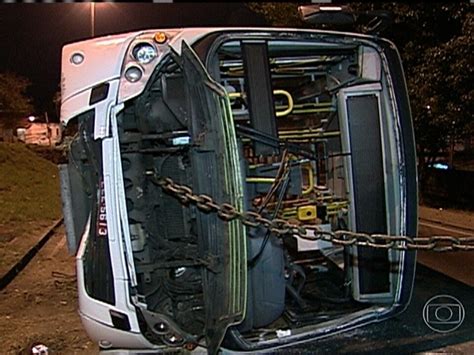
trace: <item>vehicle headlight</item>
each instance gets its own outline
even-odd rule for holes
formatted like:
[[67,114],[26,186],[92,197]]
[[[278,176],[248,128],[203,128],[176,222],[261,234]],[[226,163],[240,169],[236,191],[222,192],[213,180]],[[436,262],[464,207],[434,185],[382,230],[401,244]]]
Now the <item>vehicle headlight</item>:
[[128,81],[132,82],[136,82],[140,80],[142,76],[143,73],[142,73],[141,69],[135,66],[131,66],[133,67],[129,67],[125,72],[125,76]]
[[156,48],[152,45],[148,43],[140,43],[135,46],[132,53],[135,59],[141,63],[142,64],[146,64],[151,62],[157,55],[158,54]]
[[77,52],[73,54],[70,59],[70,62],[76,65],[77,65],[81,64],[84,60],[84,55],[81,53],[79,53]]

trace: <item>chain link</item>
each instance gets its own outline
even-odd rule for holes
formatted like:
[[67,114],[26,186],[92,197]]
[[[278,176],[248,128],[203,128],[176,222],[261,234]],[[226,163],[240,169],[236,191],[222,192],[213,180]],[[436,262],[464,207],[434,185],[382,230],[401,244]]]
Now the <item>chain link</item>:
[[466,237],[441,236],[421,237],[395,236],[380,234],[369,234],[344,230],[332,231],[324,231],[317,225],[299,225],[280,218],[270,220],[253,211],[241,211],[227,203],[216,203],[211,196],[203,194],[195,194],[190,187],[178,184],[168,177],[162,177],[152,172],[147,172],[148,177],[156,184],[179,200],[184,205],[192,204],[205,213],[216,213],[219,218],[227,222],[238,219],[246,226],[253,227],[263,226],[278,236],[288,235],[296,235],[303,239],[313,241],[321,240],[330,242],[336,245],[345,246],[351,246],[370,247],[378,249],[411,250],[428,250],[440,252],[453,251],[467,251],[474,250],[474,236]]

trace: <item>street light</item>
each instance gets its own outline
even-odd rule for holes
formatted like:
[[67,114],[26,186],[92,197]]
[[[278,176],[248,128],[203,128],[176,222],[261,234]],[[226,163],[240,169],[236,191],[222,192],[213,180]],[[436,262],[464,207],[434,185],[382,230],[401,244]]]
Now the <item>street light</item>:
[[94,37],[95,35],[95,2],[91,1],[93,2],[90,2],[90,10],[91,28],[91,37]]
[[101,19],[103,22],[104,12],[107,9],[115,8],[114,3],[112,2],[101,2],[103,3],[90,2],[89,9],[90,17],[89,15],[90,21],[90,31],[91,37],[95,37],[95,33],[96,33],[95,27],[96,9],[99,10],[100,8]]

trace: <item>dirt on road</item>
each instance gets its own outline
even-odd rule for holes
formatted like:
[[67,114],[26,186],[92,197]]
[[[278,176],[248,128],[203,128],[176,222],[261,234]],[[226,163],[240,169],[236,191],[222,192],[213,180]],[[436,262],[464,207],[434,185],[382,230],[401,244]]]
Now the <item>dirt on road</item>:
[[[62,226],[26,267],[0,294],[0,354],[30,354],[31,346],[37,344],[45,344],[49,349],[51,354],[97,354],[99,350],[97,345],[90,340],[84,331],[77,312],[77,296],[75,274],[75,261],[73,256],[69,256]],[[433,220],[446,221],[472,227],[473,214],[454,211],[444,211],[421,208],[421,216]],[[419,253],[420,261],[425,261],[431,258],[437,262],[432,265],[427,265],[435,269],[440,260],[446,259],[449,255],[445,253],[442,258],[437,254]],[[460,259],[461,253],[451,253],[455,259]],[[449,276],[449,268],[444,264],[446,272]],[[452,266],[457,264],[451,260],[448,264]],[[471,258],[472,251],[468,256]]]
[[4,276],[28,251],[38,243],[39,238],[49,231],[50,227],[56,221],[52,220],[30,220],[30,221],[19,223],[0,223],[0,276]]
[[0,294],[0,336],[1,340],[0,353],[15,354],[30,354],[32,345],[43,344],[49,348],[50,354],[91,354],[98,353],[98,347],[90,341],[83,329],[77,310],[77,299],[74,256],[68,256],[64,235],[64,230],[62,226],[25,268]]

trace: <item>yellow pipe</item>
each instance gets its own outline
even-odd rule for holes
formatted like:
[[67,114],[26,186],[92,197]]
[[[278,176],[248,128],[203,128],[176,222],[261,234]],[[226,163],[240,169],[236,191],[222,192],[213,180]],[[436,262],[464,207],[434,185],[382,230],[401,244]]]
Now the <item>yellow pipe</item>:
[[[280,90],[273,90],[273,95],[282,95],[286,97],[288,102],[288,107],[283,111],[275,111],[276,117],[280,117],[288,115],[293,109],[294,104],[293,99],[291,95],[288,91],[279,89]],[[244,93],[242,92],[230,92],[232,93],[228,93],[228,95],[229,99],[233,99],[241,97],[243,97]]]
[[242,97],[243,93],[241,92],[233,92],[228,94],[229,99],[233,99],[235,98]]
[[331,112],[336,110],[330,101],[326,103],[315,103],[297,104],[293,104],[291,112],[287,110],[289,110],[290,106],[279,105],[275,107],[277,110],[284,109],[286,114],[292,113],[297,114],[305,114],[323,112]]
[[312,128],[308,129],[296,130],[281,130],[277,133],[284,134],[288,134],[305,133],[312,133],[323,132],[323,129],[321,128],[310,129]]
[[348,206],[348,203],[334,202],[333,203],[329,203],[327,206],[328,210],[331,210],[343,208]]
[[288,91],[282,90],[274,90],[273,93],[275,95],[282,95],[286,97],[288,102],[288,107],[286,110],[282,111],[276,111],[276,117],[280,117],[285,116],[292,112],[294,105],[294,103],[291,95]]
[[249,165],[249,169],[255,169],[259,167],[266,165],[264,164],[256,164],[254,165]]
[[336,110],[330,107],[326,107],[327,108],[304,109],[295,109],[291,112],[295,114],[307,114],[314,113],[329,112],[333,112]]
[[274,178],[270,178],[256,177],[248,177],[247,179],[246,177],[246,182],[253,183],[272,183],[276,180]]
[[331,132],[325,132],[317,133],[317,132],[309,134],[301,134],[297,135],[293,134],[279,134],[279,137],[289,139],[301,139],[308,138],[327,137],[331,137],[340,135],[340,131],[333,131]]
[[308,187],[304,190],[302,191],[302,195],[306,195],[311,193],[313,191],[314,183],[314,176],[313,171],[311,166],[306,165],[306,166],[302,167],[308,172]]
[[[325,103],[311,103],[299,104],[295,104],[292,106],[296,109],[303,109],[301,110],[320,108],[332,108],[333,106],[332,102],[329,102]],[[276,106],[277,109],[282,109],[286,107],[287,106],[281,105]]]

